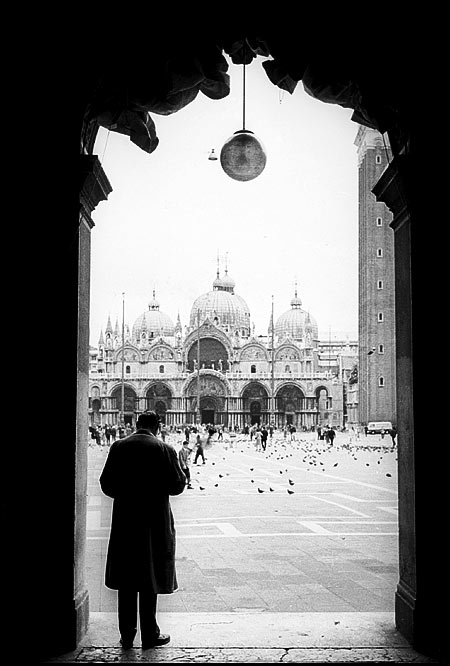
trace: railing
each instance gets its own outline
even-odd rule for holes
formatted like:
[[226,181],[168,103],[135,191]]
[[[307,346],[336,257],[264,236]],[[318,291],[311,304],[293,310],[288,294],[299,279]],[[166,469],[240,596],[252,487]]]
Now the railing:
[[[166,380],[186,379],[192,376],[196,376],[196,372],[182,371],[183,372],[165,373],[161,373],[157,372],[153,373],[129,373],[125,375],[125,381],[130,380],[153,380],[157,379]],[[274,378],[278,380],[308,381],[321,380],[330,380],[334,377],[327,372],[317,372],[312,376],[309,374],[300,376],[292,372],[278,372],[274,371]],[[272,376],[271,372],[258,372],[254,373],[234,372],[227,371],[220,373],[226,378],[230,380],[270,380]],[[111,380],[121,381],[121,372],[103,372],[90,370],[90,374],[95,374],[100,378]]]

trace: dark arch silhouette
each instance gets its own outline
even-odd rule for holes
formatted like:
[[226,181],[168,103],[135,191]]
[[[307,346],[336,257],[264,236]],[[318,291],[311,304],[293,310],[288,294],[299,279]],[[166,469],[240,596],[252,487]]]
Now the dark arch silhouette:
[[[46,656],[72,650],[81,639],[88,623],[88,597],[83,580],[85,535],[83,489],[86,476],[83,434],[86,430],[87,398],[83,392],[88,365],[89,265],[91,213],[100,202],[105,201],[113,188],[92,150],[99,119],[111,115],[110,123],[139,143],[147,137],[149,147],[158,148],[156,131],[144,108],[147,100],[170,102],[162,72],[170,56],[208,51],[218,42],[239,62],[240,29],[206,30],[200,38],[186,27],[184,40],[172,31],[161,30],[161,39],[153,35],[139,53],[108,62],[89,48],[74,50],[59,43],[57,59],[67,64],[63,75],[45,63],[36,78],[40,89],[27,88],[27,111],[33,98],[33,122],[43,150],[32,151],[39,161],[33,173],[36,196],[29,196],[29,211],[22,211],[21,238],[33,239],[26,266],[39,282],[39,292],[47,297],[35,300],[35,321],[55,322],[65,339],[64,399],[59,418],[67,434],[63,448],[59,444],[60,431],[48,435],[47,447],[36,447],[22,463],[34,471],[21,493],[30,526],[23,536],[15,523],[16,489],[10,480],[5,490],[6,533],[14,544],[40,544],[33,558],[33,571],[24,571],[10,554],[8,565],[15,575],[9,577],[5,600],[13,618],[21,615],[18,600],[28,599],[37,608],[34,626],[39,650]],[[327,41],[328,49],[309,47],[301,31],[284,26],[282,31],[266,28],[257,33],[268,46],[272,59],[266,70],[269,83],[287,91],[297,81],[319,100],[353,109],[353,120],[387,133],[394,157],[373,191],[377,200],[386,203],[392,212],[396,251],[397,373],[399,465],[399,539],[400,575],[396,595],[396,627],[417,648],[431,653],[444,648],[444,635],[442,575],[445,570],[444,549],[437,541],[444,523],[447,498],[444,465],[436,465],[425,444],[429,435],[429,417],[421,407],[429,400],[427,382],[420,380],[428,373],[426,354],[430,332],[423,329],[423,293],[433,293],[436,281],[433,271],[423,271],[423,258],[435,256],[436,235],[422,221],[429,219],[430,189],[423,186],[431,165],[418,154],[422,127],[427,126],[416,110],[422,111],[427,96],[418,94],[418,77],[427,89],[422,49],[407,28],[393,34],[385,49],[357,48],[349,55],[342,46],[349,37],[337,29],[339,40]],[[208,69],[200,85],[212,95],[217,94],[214,69]],[[36,402],[39,419],[45,412],[44,399],[50,393],[51,379],[42,378],[42,402]],[[48,348],[48,328],[43,325],[33,338],[42,350]],[[129,126],[125,122],[124,108],[115,103],[122,96],[131,111]],[[19,464],[18,451],[11,451],[11,468]],[[33,597],[37,577],[45,589]],[[39,50],[35,51],[29,65],[38,60]],[[8,636],[16,635],[14,627],[10,625]],[[57,468],[53,451],[58,450]],[[21,181],[23,189],[32,183]]]

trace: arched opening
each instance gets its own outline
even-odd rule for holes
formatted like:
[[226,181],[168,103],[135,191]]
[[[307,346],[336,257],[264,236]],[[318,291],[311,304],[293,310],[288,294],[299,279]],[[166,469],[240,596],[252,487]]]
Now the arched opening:
[[[214,338],[202,337],[200,341],[200,368],[226,371],[229,367],[228,358],[228,354],[224,344],[220,341]],[[198,343],[196,340],[191,346],[188,352],[188,356],[187,365],[190,371],[194,371],[197,367],[198,359]]]
[[151,411],[155,411],[161,415],[172,409],[172,393],[168,386],[161,382],[157,382],[149,388],[146,394],[146,410]]
[[242,394],[242,407],[243,411],[242,416],[243,422],[252,425],[256,424],[269,423],[269,395],[267,390],[263,385],[258,382],[251,382],[245,389]]
[[[439,617],[439,577],[443,561],[438,549],[434,550],[424,535],[437,528],[442,517],[439,507],[446,505],[442,489],[446,484],[434,483],[431,487],[432,469],[419,443],[426,430],[425,418],[415,411],[414,404],[424,404],[426,400],[425,386],[414,384],[414,401],[412,393],[412,375],[424,368],[424,362],[415,356],[413,368],[412,341],[417,350],[426,345],[426,340],[415,326],[414,306],[419,312],[420,296],[410,277],[417,268],[411,264],[411,255],[417,250],[418,257],[431,244],[430,235],[415,225],[415,236],[410,236],[411,218],[424,219],[421,188],[411,188],[411,181],[424,175],[425,166],[414,159],[414,129],[405,118],[402,94],[411,103],[408,69],[404,78],[395,63],[380,63],[377,57],[377,77],[372,77],[374,69],[366,68],[366,88],[376,93],[361,101],[358,111],[363,119],[388,128],[395,155],[394,161],[377,189],[377,196],[388,201],[396,216],[394,224],[396,234],[397,278],[402,288],[398,293],[398,310],[402,313],[398,336],[400,341],[398,386],[403,390],[399,414],[401,450],[400,458],[401,486],[400,509],[401,519],[400,552],[402,577],[397,595],[397,620],[402,632],[417,644],[428,646],[443,644],[438,634],[443,625]],[[72,591],[83,589],[78,563],[83,556],[82,522],[82,479],[73,484],[61,472],[61,481],[52,479],[52,488],[61,500],[55,509],[45,496],[39,500],[40,515],[57,516],[57,524],[63,525],[77,506],[77,524],[75,534],[78,545],[74,574],[74,545],[68,546],[59,568],[50,572],[55,584],[47,589],[45,621],[54,617],[62,642],[56,649],[67,646],[83,629],[83,622],[74,630],[74,622],[67,623],[68,613],[62,613],[58,620],[52,607],[70,607],[70,615],[78,613],[84,601]],[[79,244],[65,267],[57,257],[60,280],[68,286],[67,292],[72,295],[62,307],[59,318],[64,321],[72,350],[68,384],[76,388],[78,375],[83,366],[77,364],[79,349],[78,342],[83,332],[83,324],[78,331],[77,316],[82,308],[78,288],[86,293],[85,266],[80,266],[79,258],[89,251],[86,234],[88,222],[78,233]],[[54,212],[52,231],[65,247],[71,241],[79,219],[78,200],[75,206],[67,197],[66,181],[60,180],[62,209]],[[75,388],[71,388],[67,397],[67,424],[74,433],[84,423],[81,412],[87,413],[87,399],[77,408],[78,395]],[[69,560],[71,565],[70,576],[76,576],[76,585],[66,586],[72,596],[67,604],[55,604],[63,595],[56,581],[68,579],[62,563]],[[84,160],[83,182],[87,181],[90,192],[102,180],[95,171],[94,161]],[[429,503],[436,509],[426,528],[419,508]],[[73,460],[78,452],[74,436],[64,460]],[[45,530],[41,523],[40,530],[51,549],[55,542],[50,529]],[[64,229],[57,229],[64,208],[71,223]],[[432,291],[432,279],[422,275],[419,281],[421,294],[427,283]],[[49,564],[46,560],[47,549],[40,560],[43,574],[49,571]],[[435,567],[427,567],[426,552],[432,549]],[[356,88],[362,79],[355,73],[345,81],[355,81]],[[95,205],[85,201],[86,220]],[[45,475],[45,463],[52,462],[42,454],[41,465]],[[77,125],[72,146],[79,146]],[[325,76],[329,82],[334,82],[331,68]],[[390,117],[388,108],[395,109],[395,123]],[[77,464],[78,473],[83,474],[83,464]],[[376,94],[381,91],[375,81],[381,84],[382,94]],[[402,193],[401,197],[394,192],[396,188]],[[94,201],[105,197],[103,192]],[[59,545],[62,549],[62,539],[60,534]],[[389,84],[397,80],[398,86]],[[52,265],[52,279],[55,272]]]
[[203,370],[196,377],[189,382],[185,389],[186,413],[186,417],[187,423],[197,424],[199,419],[201,424],[223,425],[228,424],[228,392],[227,387],[220,377]]
[[124,400],[122,406],[122,390],[121,385],[114,389],[111,396],[113,401],[112,413],[115,416],[114,423],[118,423],[120,420],[120,415],[123,411],[124,422],[133,425],[136,419],[136,410],[137,396],[135,391],[130,386],[126,385],[124,387]]
[[276,408],[277,420],[282,426],[287,425],[292,425],[298,428],[304,425],[308,427],[312,425],[311,420],[307,421],[305,410],[305,396],[302,390],[297,386],[290,384],[286,384],[279,389],[276,394]]

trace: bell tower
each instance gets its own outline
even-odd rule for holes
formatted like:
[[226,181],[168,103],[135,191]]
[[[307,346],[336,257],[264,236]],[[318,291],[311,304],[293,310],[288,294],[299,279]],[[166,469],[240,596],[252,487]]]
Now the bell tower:
[[391,227],[392,214],[384,203],[377,201],[372,190],[391,160],[391,153],[387,138],[371,128],[360,126],[355,141],[358,157],[358,187],[359,209],[358,225],[359,241],[359,297],[359,420],[362,425],[375,420],[388,420],[396,423],[395,317],[394,258],[394,233]]

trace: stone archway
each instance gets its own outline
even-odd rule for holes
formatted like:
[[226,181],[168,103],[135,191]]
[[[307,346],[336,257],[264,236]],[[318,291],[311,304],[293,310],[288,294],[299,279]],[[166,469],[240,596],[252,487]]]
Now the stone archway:
[[248,384],[242,392],[242,405],[244,420],[245,423],[250,423],[250,425],[268,423],[269,419],[269,395],[267,389],[260,383],[255,381]]
[[300,387],[294,384],[285,384],[276,391],[275,398],[276,410],[281,425],[293,425],[297,427],[302,425],[301,420],[301,413],[304,407],[304,401],[305,397],[304,393]]
[[[222,376],[217,372],[210,372],[203,370],[186,384],[184,391],[186,403],[187,418],[189,422],[196,423],[199,418],[201,423],[228,424],[228,387]],[[203,417],[209,419],[208,421],[203,421]]]
[[[377,200],[385,202],[394,213],[397,329],[397,381],[399,442],[399,467],[400,579],[396,597],[396,623],[402,634],[423,650],[444,646],[444,615],[440,613],[443,594],[441,576],[445,569],[444,550],[434,540],[441,530],[447,498],[444,466],[436,467],[425,444],[429,427],[428,415],[416,407],[427,403],[429,386],[417,378],[427,376],[429,331],[423,331],[423,293],[433,293],[436,281],[432,271],[423,271],[421,258],[434,256],[436,237],[422,222],[428,216],[429,196],[421,184],[427,180],[429,161],[418,159],[418,131],[413,112],[417,102],[416,64],[411,62],[411,36],[404,30],[405,42],[399,34],[394,35],[408,61],[387,49],[370,56],[370,49],[343,62],[337,44],[332,64],[316,63],[296,33],[277,41],[286,63],[277,73],[277,62],[269,68],[274,83],[288,87],[304,77],[312,96],[353,109],[355,120],[388,133],[395,157],[374,189]],[[66,428],[72,433],[62,451],[55,434],[49,436],[48,450],[36,452],[40,492],[29,489],[30,523],[36,518],[36,540],[42,544],[35,568],[47,582],[36,627],[44,654],[57,654],[76,646],[87,626],[88,602],[83,584],[85,514],[84,485],[86,481],[84,436],[87,419],[87,371],[89,311],[89,266],[91,214],[99,202],[106,199],[112,189],[96,157],[91,154],[95,129],[84,122],[86,106],[92,104],[92,94],[102,73],[90,50],[78,53],[77,76],[81,86],[73,86],[70,75],[62,82],[59,74],[43,69],[49,87],[61,101],[65,113],[52,115],[52,131],[46,134],[48,169],[42,169],[42,191],[46,191],[48,173],[52,173],[52,206],[46,207],[46,225],[39,226],[43,252],[35,252],[36,273],[45,292],[51,294],[56,273],[64,294],[58,306],[58,328],[65,331],[67,347],[66,392],[62,417]],[[154,131],[136,100],[138,139],[147,133],[148,143],[155,145]],[[151,57],[135,60],[135,81],[152,80],[144,75]],[[39,304],[40,314],[47,308],[48,322],[54,317],[54,303]],[[8,596],[13,608],[17,595],[16,583]],[[54,474],[54,450],[59,449],[58,474]],[[70,525],[70,529],[54,534],[54,525]],[[118,81],[121,74],[112,66],[107,72]],[[41,126],[49,127],[47,106]],[[238,37],[232,30],[229,39],[232,44]],[[13,488],[5,496],[15,498]],[[53,552],[61,553],[59,558],[49,557]],[[43,347],[48,342],[42,334]],[[54,154],[59,160],[55,169]],[[99,110],[109,112],[108,105]],[[60,499],[55,507],[54,496]]]

